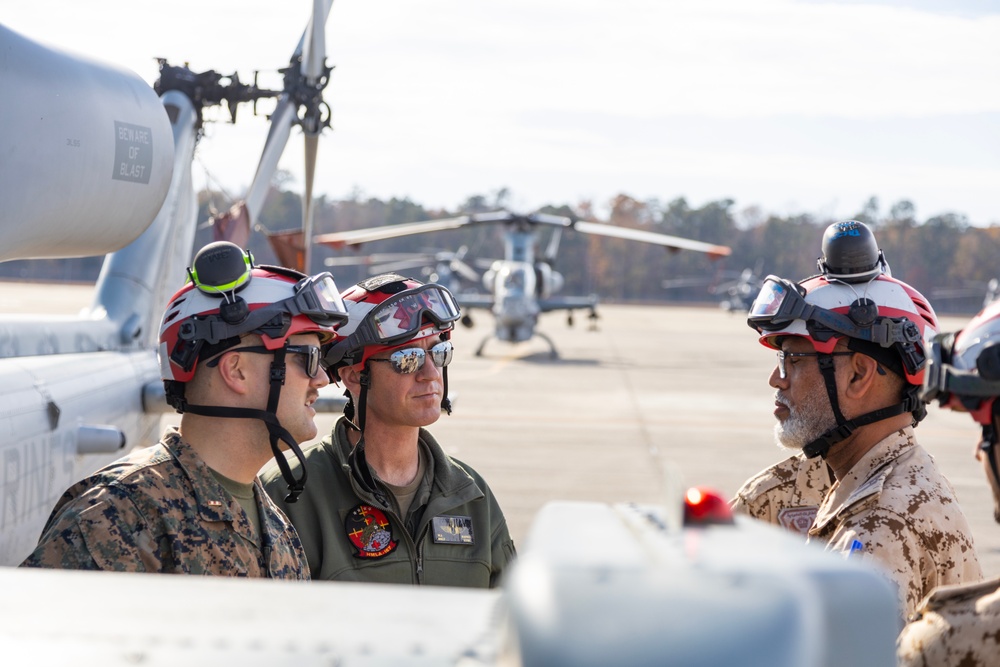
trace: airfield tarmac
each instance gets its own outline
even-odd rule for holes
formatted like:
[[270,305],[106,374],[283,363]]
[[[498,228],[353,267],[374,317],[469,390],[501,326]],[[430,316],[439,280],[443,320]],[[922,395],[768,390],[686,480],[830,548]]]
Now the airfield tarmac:
[[[474,350],[492,328],[492,316],[477,313],[473,329],[457,328],[454,338],[457,353],[449,370],[450,389],[456,404],[453,415],[443,417],[430,429],[449,454],[473,466],[486,478],[504,509],[514,540],[522,547],[537,510],[549,500],[660,503],[677,498],[667,491],[666,479],[679,479],[683,486],[702,485],[715,488],[729,498],[750,475],[788,455],[773,443],[773,392],[766,380],[775,362],[774,354],[760,345],[742,317],[711,307],[600,305],[597,331],[590,331],[583,316],[569,329],[562,314],[543,315],[538,328],[554,339],[561,358],[550,360],[547,344],[541,338],[515,345],[490,340],[482,357],[474,357]],[[968,416],[932,408],[917,430],[920,443],[930,451],[954,487],[972,528],[985,575],[1000,576],[1000,527],[993,521],[991,497],[981,465],[971,456],[980,431]],[[0,310],[29,312],[42,303],[44,312],[75,312],[90,302],[90,287],[0,283]],[[944,317],[943,330],[958,330],[969,318]],[[337,415],[319,416],[320,434],[329,431]]]

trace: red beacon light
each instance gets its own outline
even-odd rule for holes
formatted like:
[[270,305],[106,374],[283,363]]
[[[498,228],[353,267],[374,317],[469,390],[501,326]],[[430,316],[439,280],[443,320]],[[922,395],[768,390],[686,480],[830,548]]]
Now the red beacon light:
[[684,496],[684,517],[683,522],[685,526],[697,526],[734,523],[733,514],[726,499],[716,490],[701,486],[688,489]]

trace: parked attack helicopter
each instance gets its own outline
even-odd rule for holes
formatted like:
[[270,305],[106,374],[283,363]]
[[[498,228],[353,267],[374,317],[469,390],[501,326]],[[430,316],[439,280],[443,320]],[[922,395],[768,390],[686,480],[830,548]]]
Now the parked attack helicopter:
[[[307,584],[297,582],[0,568],[0,584],[11,603],[0,606],[0,644],[8,661],[79,666],[154,664],[217,665],[521,665],[767,665],[771,667],[874,667],[893,663],[896,597],[879,575],[861,565],[803,545],[790,534],[747,520],[731,520],[722,499],[694,489],[683,497],[666,494],[663,507],[585,503],[551,503],[536,519],[527,544],[501,591],[343,583]],[[17,104],[0,131],[0,216],[18,257],[58,257],[115,250],[104,265],[93,306],[84,317],[2,321],[0,441],[3,563],[15,564],[29,546],[61,490],[128,445],[141,443],[158,420],[162,398],[153,345],[160,310],[190,256],[196,216],[189,167],[198,132],[195,100],[177,89],[162,91],[162,102],[135,76],[47,49],[0,27],[0,86]],[[264,183],[301,104],[284,90],[285,112],[276,114],[255,184]],[[45,103],[69,112],[38,114],[18,106],[45,80]],[[309,31],[296,53],[322,52],[321,32]],[[330,0],[317,0],[313,25],[324,21]],[[289,620],[275,614],[274,601],[295,616]],[[260,198],[247,196],[246,208],[254,213]],[[19,142],[28,135],[36,137],[27,149]]]
[[[728,247],[662,234],[579,220],[575,218],[538,212],[522,215],[502,210],[494,212],[470,214],[454,218],[418,222],[318,235],[313,242],[338,248],[409,235],[456,229],[472,225],[501,224],[505,226],[504,259],[494,261],[483,277],[483,284],[489,295],[464,294],[459,300],[464,309],[487,309],[493,313],[495,320],[494,332],[482,340],[476,351],[479,356],[490,338],[513,343],[525,341],[536,335],[548,343],[553,359],[558,356],[554,343],[548,336],[535,329],[540,313],[565,310],[571,325],[574,310],[588,310],[592,323],[597,317],[597,296],[557,296],[564,283],[563,276],[552,268],[563,229],[569,228],[580,232],[656,244],[675,250],[684,249],[707,253],[714,258],[730,255],[731,251]],[[542,258],[536,257],[539,230],[546,226],[552,228],[552,235]]]
[[326,267],[361,266],[367,267],[367,274],[374,275],[390,272],[399,272],[419,268],[425,282],[432,282],[444,285],[459,298],[468,290],[468,284],[480,284],[482,276],[464,260],[469,248],[463,245],[456,251],[443,250],[422,252],[378,253],[368,255],[335,257],[325,258],[324,263]]
[[746,314],[749,310],[763,283],[761,272],[764,260],[760,259],[753,268],[747,267],[738,273],[732,272],[724,272],[720,275],[730,279],[719,283],[719,277],[712,278],[698,277],[667,279],[662,282],[662,288],[667,289],[689,288],[701,286],[707,286],[709,293],[724,296],[719,304],[721,308],[729,312]]

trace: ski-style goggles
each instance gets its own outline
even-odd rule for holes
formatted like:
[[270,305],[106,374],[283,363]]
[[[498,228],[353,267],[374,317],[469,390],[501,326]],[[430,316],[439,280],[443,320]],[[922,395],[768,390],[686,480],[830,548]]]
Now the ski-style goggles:
[[[258,331],[272,338],[281,337],[287,329],[287,320],[303,314],[320,327],[335,328],[347,321],[349,316],[332,276],[328,271],[312,276],[302,278],[294,285],[293,295],[251,310],[245,304],[243,297],[233,293],[217,293],[198,288],[207,293],[225,299],[218,316],[192,318],[183,325],[178,334],[182,340],[203,340],[211,344],[252,331]],[[272,295],[276,297],[287,293],[287,284],[277,284],[274,280],[262,282],[260,294],[254,294],[250,300],[265,300]],[[293,274],[280,267],[256,267],[281,274],[296,277],[302,274]]]
[[369,358],[369,362],[389,362],[396,373],[406,375],[414,373],[421,369],[428,357],[436,367],[443,368],[449,365],[453,356],[453,344],[448,340],[435,345],[428,350],[418,347],[400,349],[392,352],[387,359],[375,358]]
[[449,324],[460,318],[460,307],[452,294],[448,289],[436,284],[427,284],[394,295],[376,306],[366,315],[348,341],[347,349],[355,349],[372,345],[392,345],[405,342],[415,336],[422,329],[424,316],[439,326]]
[[843,314],[808,303],[803,286],[770,274],[766,279],[748,314],[748,324],[760,333],[781,331],[797,320],[802,320],[811,336],[823,342],[838,334],[887,347],[894,344],[911,345],[922,339],[919,329],[910,319],[879,316],[877,305],[869,299],[860,298],[851,304],[847,313]]
[[320,325],[334,327],[348,321],[348,313],[332,275],[328,271],[302,279],[296,284],[294,296],[289,299],[295,307],[287,309],[294,315],[296,310]]
[[[310,345],[294,345],[288,344],[283,347],[287,354],[298,355],[302,360],[303,368],[307,376],[311,379],[317,377],[320,367],[321,351],[318,346]],[[269,349],[264,346],[246,346],[229,348],[216,357],[205,363],[208,367],[216,367],[224,354],[231,352],[243,352],[274,355],[277,349]]]

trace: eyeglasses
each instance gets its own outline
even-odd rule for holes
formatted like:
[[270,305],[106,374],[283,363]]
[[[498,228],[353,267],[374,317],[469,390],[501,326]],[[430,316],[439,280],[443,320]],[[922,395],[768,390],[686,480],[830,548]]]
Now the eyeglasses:
[[390,362],[392,367],[395,372],[403,375],[415,373],[423,366],[428,355],[436,367],[443,368],[450,364],[453,356],[453,345],[449,340],[435,345],[428,350],[417,347],[400,349],[391,353],[388,359],[369,358],[369,361],[382,362]]
[[825,353],[813,352],[787,352],[780,349],[777,354],[779,377],[782,379],[787,379],[786,359],[790,358],[809,357],[818,357],[822,354],[829,356],[847,356],[855,354],[849,351]]
[[[288,354],[300,355],[303,359],[303,367],[306,375],[311,379],[315,378],[319,371],[319,365],[321,352],[319,347],[311,345],[287,345],[283,347]],[[207,366],[214,367],[218,364],[223,354],[237,351],[262,354],[274,354],[277,350],[272,350],[262,346],[247,346],[233,348],[226,350],[217,357],[206,362]]]

